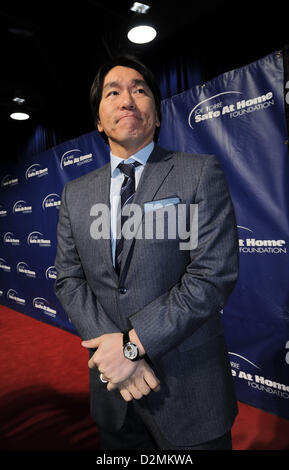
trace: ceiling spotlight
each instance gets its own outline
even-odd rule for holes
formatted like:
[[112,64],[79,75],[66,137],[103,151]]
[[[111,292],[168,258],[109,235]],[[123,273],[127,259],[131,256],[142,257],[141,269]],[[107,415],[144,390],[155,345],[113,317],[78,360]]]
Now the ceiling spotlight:
[[26,113],[22,112],[15,112],[10,114],[10,118],[11,118],[15,120],[25,120],[29,119],[30,116]]
[[12,110],[13,110],[10,115],[10,118],[16,120],[26,120],[30,118],[29,114],[27,112],[26,105],[23,105],[26,101],[21,90],[17,90],[14,95],[14,98],[11,100],[16,104],[12,106]]
[[133,24],[127,35],[129,40],[134,43],[139,44],[144,44],[152,41],[156,37],[157,33],[154,27],[145,16],[151,6],[137,2],[136,1],[130,9],[135,12],[135,17],[133,21]]
[[137,2],[134,2],[130,9],[132,11],[139,13],[147,13],[150,8],[150,6],[149,5]]
[[13,98],[13,101],[18,104],[20,105],[24,103],[26,100],[23,98],[21,98],[17,96]]

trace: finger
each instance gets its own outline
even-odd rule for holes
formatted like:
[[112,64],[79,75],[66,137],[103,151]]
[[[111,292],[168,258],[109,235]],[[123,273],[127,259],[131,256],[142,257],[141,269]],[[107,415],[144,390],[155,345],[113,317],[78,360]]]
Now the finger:
[[101,337],[97,337],[90,340],[86,340],[81,342],[81,346],[85,347],[86,348],[97,348],[99,346],[100,338]]
[[98,365],[93,356],[89,359],[88,363],[88,367],[91,369],[98,367]]
[[122,389],[121,391],[120,389],[120,392],[124,400],[128,402],[132,400],[133,398],[133,397],[130,392],[126,389]]
[[143,395],[147,395],[151,392],[151,388],[148,385],[144,379],[143,377],[142,379],[135,380],[135,384],[137,388],[142,394]]
[[91,369],[95,367],[96,367],[96,366],[91,358],[88,362],[88,367]]
[[115,389],[118,388],[117,385],[110,382],[109,382],[107,386],[107,390],[110,391]]
[[154,372],[152,370],[149,372],[145,372],[144,375],[144,379],[150,388],[150,389],[155,391],[159,391],[160,387],[160,383],[159,379],[155,376]]
[[143,396],[143,395],[139,389],[138,391],[138,389],[134,384],[130,384],[132,385],[129,385],[128,390],[133,397],[133,398],[138,400],[142,398]]

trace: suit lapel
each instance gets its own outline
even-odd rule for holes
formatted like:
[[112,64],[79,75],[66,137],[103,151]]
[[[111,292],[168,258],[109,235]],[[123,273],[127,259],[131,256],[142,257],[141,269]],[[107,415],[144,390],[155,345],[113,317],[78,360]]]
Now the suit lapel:
[[139,183],[133,202],[136,204],[143,205],[144,202],[152,201],[155,197],[158,191],[168,174],[171,170],[173,166],[172,156],[173,154],[161,148],[156,146],[149,158],[146,164]]
[[111,247],[110,228],[111,224],[110,215],[110,181],[111,175],[110,168],[110,164],[106,164],[102,169],[102,171],[98,171],[95,176],[91,181],[89,187],[89,196],[90,208],[95,204],[103,204],[109,209],[102,218],[104,226],[104,233],[109,233],[109,239],[102,238],[97,240],[99,251],[104,260],[111,277],[118,281],[118,277],[114,269],[112,259]]
[[[148,160],[142,173],[134,199],[133,203],[139,205],[143,209],[143,203],[154,200],[157,193],[173,166],[173,162],[171,158],[173,154],[159,147],[155,147]],[[97,203],[103,204],[110,209],[110,183],[111,176],[109,163],[103,167],[101,171],[97,171],[89,184],[89,206],[90,208]],[[111,240],[110,237],[107,239],[100,239],[97,241],[100,253],[103,258],[111,277],[117,282],[121,284],[129,265],[132,253],[132,249],[135,239],[125,239],[124,242],[122,256],[123,262],[121,266],[120,277],[119,279],[113,266],[111,250]],[[103,217],[104,228],[110,235],[110,210],[109,210],[106,217]]]
[[[134,197],[133,203],[141,206],[143,212],[143,203],[154,200],[158,191],[169,173],[173,167],[172,152],[169,152],[157,146],[156,145],[146,164],[140,179],[138,187]],[[125,239],[123,244],[122,259],[123,261],[121,266],[120,277],[123,279],[128,268],[131,259],[130,252],[136,239],[132,238],[133,239]],[[135,233],[137,233],[137,227],[135,227]],[[141,221],[140,219],[138,226],[140,225]]]

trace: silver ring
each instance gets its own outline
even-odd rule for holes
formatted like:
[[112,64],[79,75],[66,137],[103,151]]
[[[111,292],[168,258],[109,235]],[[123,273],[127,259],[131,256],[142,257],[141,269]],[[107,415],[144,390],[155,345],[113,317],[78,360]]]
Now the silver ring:
[[103,375],[104,374],[100,373],[99,377],[102,383],[108,383],[108,381],[103,379]]

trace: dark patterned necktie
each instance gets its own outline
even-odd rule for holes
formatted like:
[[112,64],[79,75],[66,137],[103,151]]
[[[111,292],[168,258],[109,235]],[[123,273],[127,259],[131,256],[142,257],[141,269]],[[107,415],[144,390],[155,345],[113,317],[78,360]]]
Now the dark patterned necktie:
[[119,276],[120,271],[121,259],[122,255],[123,243],[123,238],[122,229],[123,225],[128,218],[129,217],[122,214],[124,206],[129,203],[132,203],[133,197],[135,193],[135,167],[141,164],[136,161],[132,163],[121,163],[117,166],[124,175],[124,180],[121,189],[120,193],[121,203],[120,221],[121,235],[117,240],[116,244],[115,261],[115,270]]

